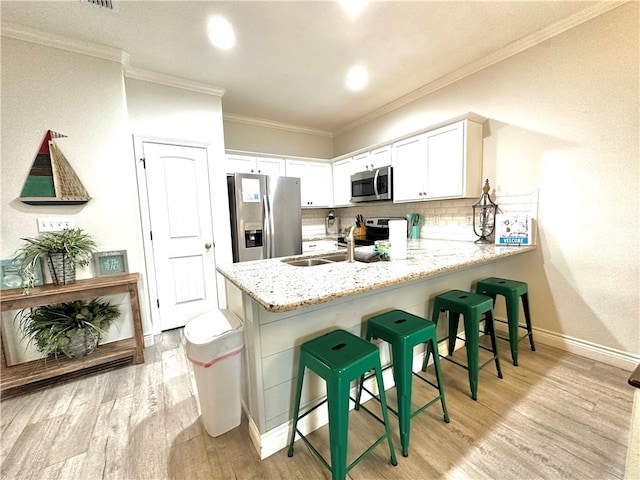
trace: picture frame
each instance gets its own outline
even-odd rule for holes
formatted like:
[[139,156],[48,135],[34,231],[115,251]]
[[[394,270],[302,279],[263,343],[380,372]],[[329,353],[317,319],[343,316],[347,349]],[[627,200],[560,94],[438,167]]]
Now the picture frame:
[[126,250],[115,250],[111,251],[97,252],[93,255],[96,274],[98,277],[124,274],[128,273],[128,262]]
[[[24,283],[24,276],[20,261],[15,259],[4,259],[0,261],[0,290],[19,288],[23,287]],[[36,277],[34,282],[34,286],[43,285],[43,275],[41,262],[38,260],[34,265],[34,273]]]
[[527,212],[508,212],[510,213],[497,214],[495,221],[495,245],[508,246],[532,245],[533,241],[532,234],[532,220],[531,215]]

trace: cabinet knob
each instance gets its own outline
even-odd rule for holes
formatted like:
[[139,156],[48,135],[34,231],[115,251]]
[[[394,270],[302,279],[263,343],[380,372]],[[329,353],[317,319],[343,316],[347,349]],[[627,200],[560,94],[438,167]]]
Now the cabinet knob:
[[210,250],[212,246],[210,243],[206,243],[204,246],[206,250]]

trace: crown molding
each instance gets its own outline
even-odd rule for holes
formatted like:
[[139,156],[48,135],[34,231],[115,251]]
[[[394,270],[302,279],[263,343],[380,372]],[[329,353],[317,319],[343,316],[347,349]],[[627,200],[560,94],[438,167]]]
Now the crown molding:
[[223,120],[231,122],[243,124],[283,130],[299,133],[309,134],[319,136],[329,137],[331,138],[334,136],[332,132],[306,127],[269,120],[253,117],[227,113],[223,113]]
[[511,57],[592,19],[629,2],[630,1],[608,1],[600,2],[570,16],[551,24],[508,45],[476,61],[470,63],[393,101],[346,125],[333,134],[337,136],[391,112],[486,68]]
[[20,25],[3,22],[0,27],[0,35],[6,37],[86,55],[120,63],[123,67],[126,77],[137,79],[206,94],[222,97],[225,91],[224,89],[210,85],[142,69],[131,67],[128,53],[120,49],[78,40],[68,37],[34,29]]
[[129,66],[128,63],[124,65],[124,73],[125,77],[163,85],[204,94],[222,97],[226,89],[217,87],[207,84],[165,74],[149,70],[141,69]]
[[81,41],[64,36],[32,29],[21,25],[3,22],[0,27],[0,35],[3,36],[41,45],[60,49],[111,61],[123,63],[127,61],[128,55],[123,51],[119,49],[85,41]]

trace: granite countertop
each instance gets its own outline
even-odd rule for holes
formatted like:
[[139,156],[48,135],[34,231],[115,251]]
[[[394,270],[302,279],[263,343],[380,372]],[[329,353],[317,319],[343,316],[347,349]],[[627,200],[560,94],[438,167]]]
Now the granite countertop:
[[[420,239],[408,241],[407,259],[387,262],[361,263],[340,262],[306,267],[299,267],[286,264],[282,260],[323,256],[328,253],[243,262],[218,266],[216,270],[269,312],[285,312],[392,285],[430,277],[464,268],[489,262],[503,257],[525,253],[534,250],[536,246],[510,246],[480,245],[465,241],[449,241]],[[373,247],[356,247],[358,251],[369,252]]]

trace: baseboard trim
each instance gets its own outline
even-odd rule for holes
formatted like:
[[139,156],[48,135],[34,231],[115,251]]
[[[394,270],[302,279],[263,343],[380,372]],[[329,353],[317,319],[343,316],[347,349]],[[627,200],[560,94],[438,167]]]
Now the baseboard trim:
[[[584,340],[538,328],[533,328],[533,337],[535,343],[539,343],[613,366],[626,370],[630,372],[640,363],[640,355],[635,355],[630,353],[615,349],[592,343]],[[502,323],[496,323],[496,329],[502,332],[506,332],[506,324]]]

